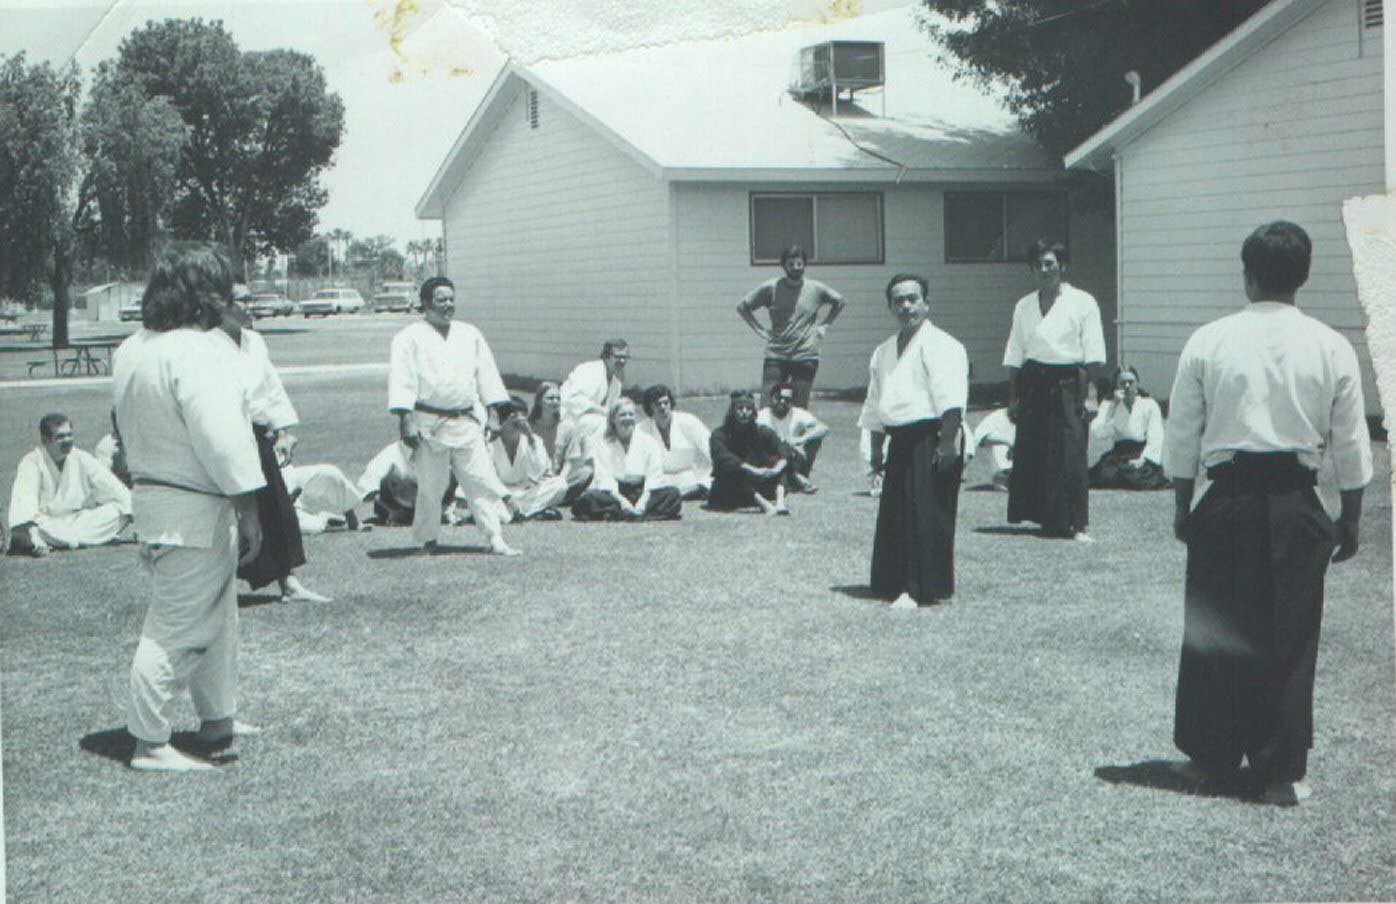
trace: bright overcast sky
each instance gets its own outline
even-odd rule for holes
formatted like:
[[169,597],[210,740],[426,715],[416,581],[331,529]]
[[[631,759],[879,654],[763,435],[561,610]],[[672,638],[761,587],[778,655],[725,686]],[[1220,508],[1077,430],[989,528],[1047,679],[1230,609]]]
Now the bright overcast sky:
[[[75,58],[85,72],[114,55],[123,36],[151,19],[174,17],[221,19],[242,49],[292,48],[312,54],[324,68],[328,82],[345,103],[345,132],[333,166],[324,179],[331,198],[320,214],[320,229],[345,228],[360,236],[389,234],[400,242],[440,234],[437,222],[416,220],[414,206],[506,58],[503,47],[521,62],[694,38],[719,36],[817,18],[835,4],[818,0],[589,0],[451,0],[304,0],[276,3],[236,0],[220,3],[197,0],[130,0],[103,5],[84,0],[0,0],[0,55],[24,50],[31,58],[61,62]],[[863,0],[862,9],[869,12],[907,4],[905,0]],[[406,11],[393,23],[396,8]]]

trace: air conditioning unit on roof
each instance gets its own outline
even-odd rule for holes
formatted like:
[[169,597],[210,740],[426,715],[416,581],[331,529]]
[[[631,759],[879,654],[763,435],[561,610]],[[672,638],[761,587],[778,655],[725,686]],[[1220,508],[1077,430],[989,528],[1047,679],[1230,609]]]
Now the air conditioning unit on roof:
[[883,86],[885,79],[885,46],[882,42],[835,40],[802,48],[799,53],[796,77],[790,87],[791,93],[804,100],[830,98],[836,113],[840,94],[846,91],[850,102],[858,90]]

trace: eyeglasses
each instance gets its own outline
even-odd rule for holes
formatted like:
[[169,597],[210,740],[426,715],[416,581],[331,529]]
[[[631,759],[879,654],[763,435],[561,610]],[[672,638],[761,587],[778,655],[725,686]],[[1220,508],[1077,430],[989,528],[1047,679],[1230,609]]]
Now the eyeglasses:
[[780,401],[789,402],[793,402],[793,395],[780,394],[782,395],[776,395],[775,399]]
[[630,356],[612,353],[609,358],[618,363],[624,363],[628,361]]

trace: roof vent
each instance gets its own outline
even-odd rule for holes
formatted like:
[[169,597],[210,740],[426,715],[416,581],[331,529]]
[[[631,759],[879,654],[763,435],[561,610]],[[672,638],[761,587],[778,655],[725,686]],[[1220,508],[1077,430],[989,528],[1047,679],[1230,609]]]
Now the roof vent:
[[1383,26],[1383,0],[1362,0],[1362,19],[1363,27],[1369,29],[1379,28]]
[[852,103],[858,90],[885,86],[885,45],[881,42],[837,40],[805,47],[799,51],[797,73],[790,87],[791,93],[803,100],[822,102],[826,98],[831,101],[833,114],[837,116],[840,94],[847,92],[847,102]]

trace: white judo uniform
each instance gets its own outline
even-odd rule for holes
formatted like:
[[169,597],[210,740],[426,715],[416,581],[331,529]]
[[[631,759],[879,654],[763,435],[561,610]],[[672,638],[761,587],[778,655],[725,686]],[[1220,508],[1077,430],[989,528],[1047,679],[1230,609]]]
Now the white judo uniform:
[[673,411],[667,447],[659,427],[651,418],[637,424],[636,431],[653,440],[663,452],[663,473],[657,486],[674,486],[685,496],[701,488],[705,490],[710,489],[712,481],[712,463],[710,449],[710,432],[698,417],[683,411]]
[[412,531],[416,543],[436,541],[441,529],[442,499],[453,472],[471,508],[476,526],[491,540],[499,536],[501,502],[509,493],[495,472],[484,437],[480,407],[508,401],[508,396],[487,341],[477,328],[461,321],[452,321],[444,338],[434,327],[422,320],[403,329],[392,339],[389,378],[389,411],[412,410],[420,404],[439,410],[469,410],[470,415],[444,416],[417,409],[412,413],[423,438],[412,456],[418,487]]
[[561,386],[561,411],[564,421],[572,422],[568,432],[576,435],[576,441],[580,444],[589,438],[603,433],[606,427],[606,420],[610,406],[621,398],[623,387],[619,378],[607,377],[606,362],[600,358],[578,364],[569,374]]
[[153,577],[151,598],[131,669],[127,729],[140,740],[161,745],[169,740],[176,695],[187,685],[200,720],[209,721],[234,717],[236,708],[238,624],[236,582],[238,552],[235,510],[229,497],[258,490],[264,483],[241,382],[226,378],[235,366],[228,341],[191,328],[162,332],[140,330],[121,344],[114,354],[113,398],[134,483],[132,502],[142,561]]
[[[542,441],[526,434],[520,440],[512,460],[502,437],[497,436],[489,442],[492,463],[499,478],[511,493],[517,511],[525,518],[534,516],[546,509],[559,506],[568,492],[567,482],[553,471],[552,464]],[[497,515],[503,520],[509,516],[501,502]]]
[[102,545],[114,539],[125,525],[132,510],[131,493],[98,458],[77,448],[71,450],[60,469],[41,444],[21,458],[12,489],[7,518],[8,528],[31,524],[38,529],[44,542],[55,549]]
[[327,529],[333,519],[342,519],[345,512],[357,508],[364,498],[358,487],[336,465],[326,463],[307,465],[286,465],[280,470],[288,492],[293,496],[300,530],[304,533],[320,533]]

